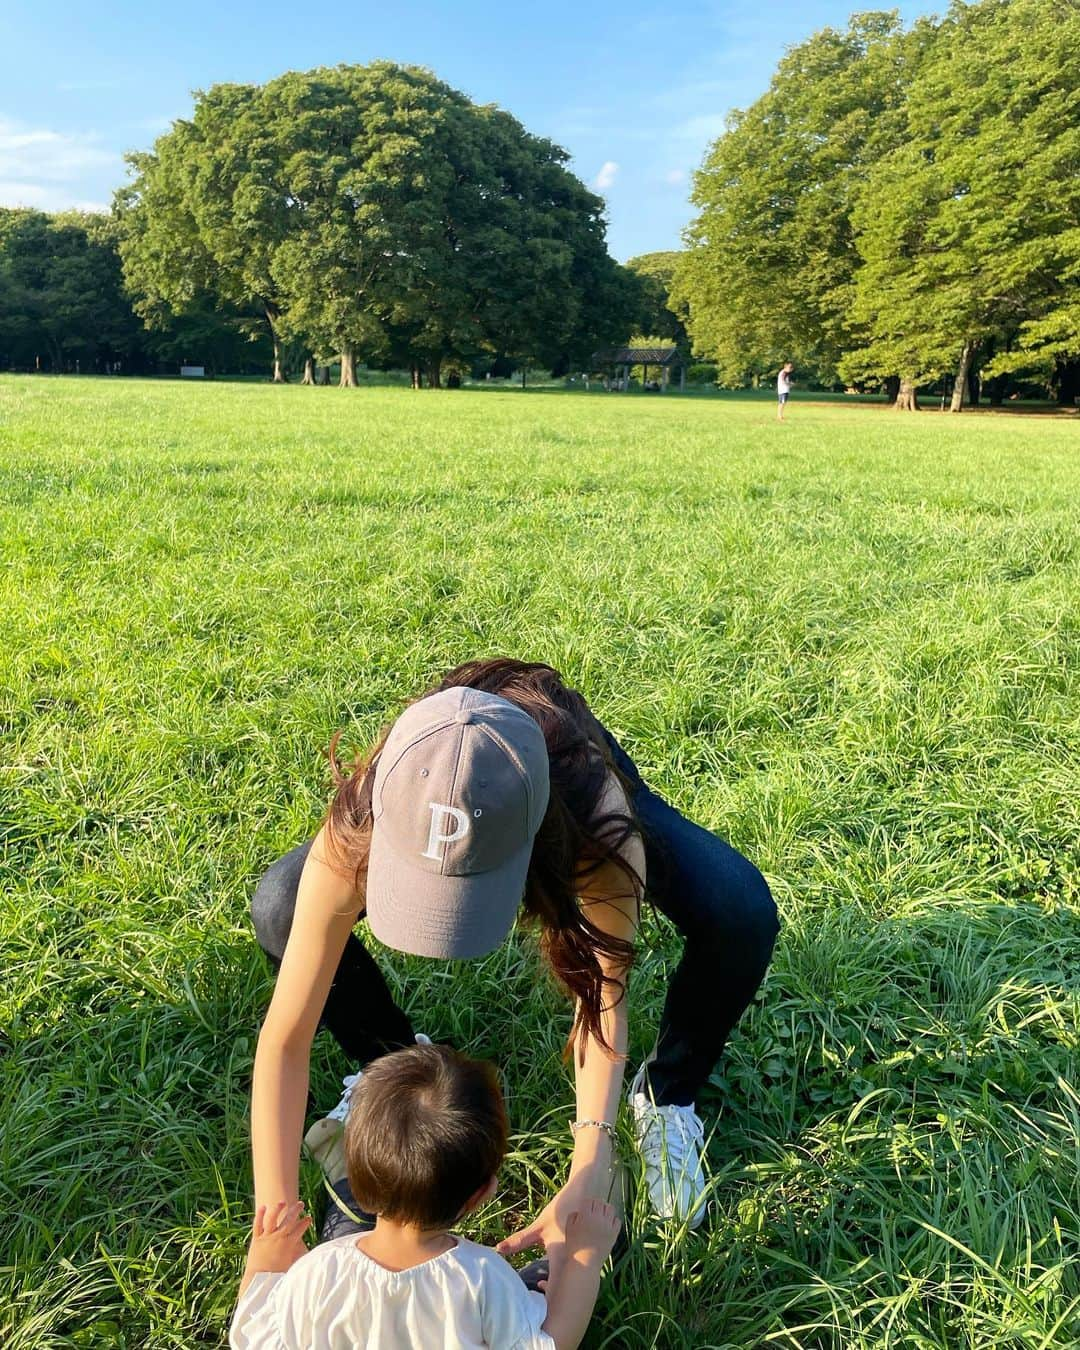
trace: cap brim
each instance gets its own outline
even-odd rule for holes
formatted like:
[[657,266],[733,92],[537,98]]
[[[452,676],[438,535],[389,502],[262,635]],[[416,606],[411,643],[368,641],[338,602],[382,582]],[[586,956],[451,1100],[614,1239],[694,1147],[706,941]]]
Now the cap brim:
[[533,840],[497,868],[484,873],[463,876],[441,875],[409,864],[388,845],[378,828],[372,831],[366,889],[366,913],[372,933],[383,944],[408,954],[447,959],[466,959],[484,956],[499,947],[511,929],[524,892]]

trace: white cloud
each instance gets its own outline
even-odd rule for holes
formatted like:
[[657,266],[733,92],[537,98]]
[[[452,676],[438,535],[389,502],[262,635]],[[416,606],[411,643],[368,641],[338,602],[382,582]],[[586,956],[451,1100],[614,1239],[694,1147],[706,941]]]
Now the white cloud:
[[57,182],[68,180],[84,172],[119,163],[120,156],[101,147],[96,136],[89,134],[69,134],[29,126],[0,118],[0,177],[19,177],[30,181],[43,180]]
[[122,156],[102,147],[99,137],[90,133],[66,133],[28,125],[0,117],[0,205],[30,206],[49,211],[74,208],[99,211],[107,208],[97,197],[110,180],[120,182],[123,172]]
[[667,184],[676,185],[682,184],[686,177],[686,172],[682,169],[677,168],[669,171],[665,176]]
[[73,197],[72,193],[64,188],[4,179],[0,179],[0,207],[29,207],[48,212],[75,210],[97,213],[108,213],[109,205],[105,202]]
[[48,196],[48,190],[40,185],[11,180],[0,180],[0,205],[22,207],[35,207],[42,208],[43,203]]
[[606,191],[614,185],[619,168],[618,162],[609,160],[604,162],[594,181],[595,188],[599,191]]

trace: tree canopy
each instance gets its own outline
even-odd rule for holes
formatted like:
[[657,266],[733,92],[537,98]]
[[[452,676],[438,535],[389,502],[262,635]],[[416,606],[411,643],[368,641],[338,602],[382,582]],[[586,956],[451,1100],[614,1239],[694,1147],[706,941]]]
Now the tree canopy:
[[52,370],[78,362],[89,370],[129,355],[138,346],[139,326],[124,298],[112,223],[106,218],[74,212],[50,216],[34,210],[0,209],[0,351],[10,364],[35,366],[43,356]]
[[34,210],[0,208],[0,366],[58,372],[64,371],[145,373],[163,360],[174,366],[192,360],[213,369],[245,372],[265,361],[267,353],[260,342],[252,343],[242,324],[225,312],[209,294],[195,294],[182,315],[160,311],[154,328],[148,332],[125,290],[118,250],[118,224],[108,216],[73,211],[50,215]]
[[681,257],[678,251],[671,250],[639,255],[628,260],[626,266],[637,279],[639,287],[639,314],[637,327],[639,332],[682,346],[689,341],[684,324],[673,306],[672,295],[673,282]]
[[147,154],[130,157],[135,180],[118,198],[125,277],[149,323],[164,311],[182,313],[207,291],[253,323],[260,315],[275,344],[275,378],[281,378],[281,340],[291,338],[322,357],[341,356],[342,383],[352,382],[356,359],[412,365],[437,384],[442,363],[483,352],[555,363],[569,361],[599,341],[624,337],[632,320],[636,292],[606,250],[603,204],[566,168],[567,154],[549,141],[530,135],[508,112],[474,103],[421,68],[377,62],[287,74],[262,86],[219,85],[197,96],[192,119],[176,123]]
[[942,20],[921,20],[905,31],[894,14],[858,14],[844,33],[828,28],[787,53],[764,97],[732,118],[695,178],[693,198],[698,211],[672,288],[698,351],[717,359],[723,377],[735,383],[791,359],[823,380],[894,381],[912,402],[915,386],[955,373],[954,408],[969,394],[969,374],[981,363],[987,375],[1026,368],[1049,375],[1055,362],[1080,357],[1080,310],[1073,299],[1080,258],[1080,10],[1065,0],[958,0]]

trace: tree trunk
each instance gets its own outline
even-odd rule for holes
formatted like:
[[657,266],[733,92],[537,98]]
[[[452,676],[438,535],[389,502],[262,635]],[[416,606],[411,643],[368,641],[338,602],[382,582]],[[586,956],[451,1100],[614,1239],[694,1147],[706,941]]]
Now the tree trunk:
[[412,390],[422,389],[422,372],[419,365],[413,364],[410,369],[411,383]]
[[321,386],[329,386],[330,382],[330,365],[324,365],[317,368],[317,383]]
[[526,388],[527,367],[523,365],[521,371],[521,384],[522,390]]
[[339,387],[356,387],[355,352],[351,349],[344,349],[340,355],[341,365]]
[[897,397],[894,405],[897,411],[918,411],[919,407],[917,399],[916,387],[913,379],[909,377],[901,377],[900,379]]
[[999,407],[1003,404],[1008,378],[1005,374],[988,379],[984,383],[983,390],[986,394],[992,407]]
[[970,397],[968,382],[972,359],[976,345],[970,340],[966,340],[963,345],[958,369],[954,381],[950,407],[950,412],[959,413]]
[[1080,395],[1080,359],[1059,358],[1056,362],[1053,379],[1057,402],[1060,406],[1074,406],[1076,400]]
[[310,355],[305,358],[303,377],[301,383],[306,386],[314,386],[316,382],[315,375],[314,359]]
[[888,404],[895,405],[899,392],[901,382],[899,376],[892,375],[886,378],[884,383]]
[[428,387],[434,389],[441,388],[441,359],[437,358],[428,363],[427,372]]

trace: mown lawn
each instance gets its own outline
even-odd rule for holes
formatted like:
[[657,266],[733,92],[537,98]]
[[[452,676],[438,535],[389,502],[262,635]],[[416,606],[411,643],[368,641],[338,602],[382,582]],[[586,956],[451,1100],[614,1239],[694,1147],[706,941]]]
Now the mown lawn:
[[[247,901],[260,869],[315,829],[329,792],[324,748],[336,728],[357,748],[439,671],[471,655],[505,652],[550,660],[581,688],[658,789],[758,862],[773,886],[785,923],[772,972],[703,1104],[716,1192],[707,1227],[679,1243],[634,1219],[629,1252],[603,1289],[590,1347],[1054,1347],[1080,1342],[1080,924],[1080,428],[1068,418],[897,416],[883,409],[795,403],[782,428],[762,402],[545,393],[359,390],[0,378],[0,1201],[0,1343],[8,1348],[220,1346],[235,1293],[250,1205],[247,1102],[255,1035],[272,983],[248,928]],[[516,1138],[501,1197],[468,1232],[492,1240],[542,1201],[568,1161],[569,1080],[559,1056],[567,1015],[524,938],[479,964],[393,961],[416,1025],[503,1066]],[[651,923],[632,991],[635,1056],[647,1049],[676,941]],[[348,1064],[320,1037],[312,1082],[325,1107]]]

